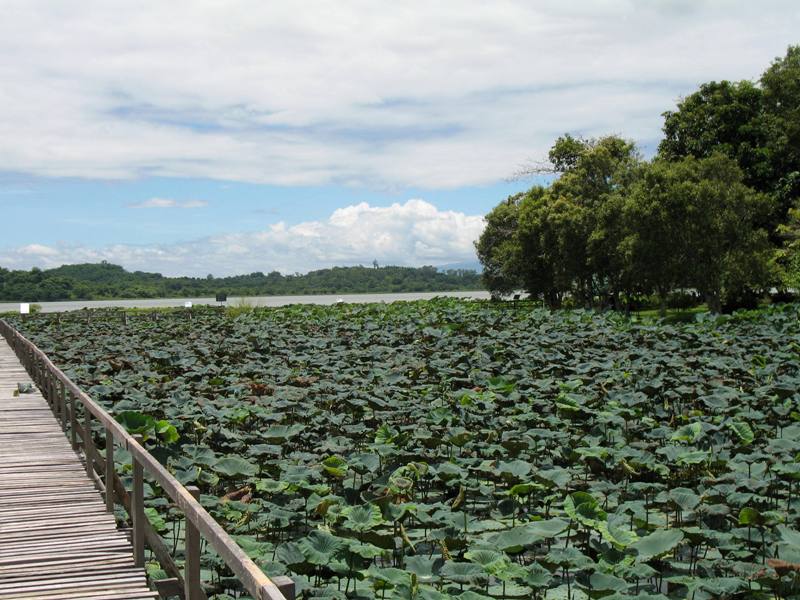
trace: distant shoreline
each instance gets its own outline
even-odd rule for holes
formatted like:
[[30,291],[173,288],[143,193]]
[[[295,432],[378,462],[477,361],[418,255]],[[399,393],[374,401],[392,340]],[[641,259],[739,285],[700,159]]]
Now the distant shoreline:
[[[220,305],[235,306],[241,302],[254,306],[274,307],[301,304],[332,305],[340,300],[346,303],[371,303],[424,300],[440,297],[486,300],[492,296],[486,290],[451,290],[434,292],[359,293],[345,294],[317,294],[258,296],[229,296],[226,303],[217,303],[214,297],[141,298],[98,300],[78,300],[43,302],[36,302],[44,313],[63,312],[88,308],[162,308],[183,307],[187,301],[195,305]],[[18,312],[20,302],[0,302],[0,312]]]

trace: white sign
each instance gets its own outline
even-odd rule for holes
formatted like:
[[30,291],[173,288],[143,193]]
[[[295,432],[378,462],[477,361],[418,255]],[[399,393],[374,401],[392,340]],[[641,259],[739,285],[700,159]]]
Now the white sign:
[[192,308],[192,303],[191,301],[187,301],[184,303],[184,307],[187,308]]
[[20,314],[30,314],[30,304],[28,303],[20,303]]

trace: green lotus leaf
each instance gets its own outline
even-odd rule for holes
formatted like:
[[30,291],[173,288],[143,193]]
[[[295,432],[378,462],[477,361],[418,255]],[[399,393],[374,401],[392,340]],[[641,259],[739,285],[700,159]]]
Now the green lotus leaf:
[[128,432],[132,434],[145,434],[154,428],[155,421],[151,416],[135,411],[125,411],[116,415],[116,420],[125,427]]
[[413,575],[403,570],[389,567],[381,568],[373,565],[364,573],[375,582],[384,585],[379,585],[377,589],[381,589],[387,586],[410,586]]
[[501,570],[509,561],[508,557],[503,553],[487,548],[475,548],[468,551],[464,554],[464,558],[471,562],[481,565],[488,574],[495,574]]
[[515,496],[517,497],[526,496],[538,489],[543,489],[543,486],[533,483],[523,483],[512,486],[508,492],[509,496]]
[[531,587],[539,589],[547,587],[553,579],[551,572],[537,562],[534,562],[526,567],[527,572],[524,578],[524,582]]
[[578,569],[584,569],[594,566],[594,562],[577,548],[570,546],[565,548],[559,547],[553,547],[543,559],[545,562],[554,564],[563,568]]
[[180,437],[175,426],[165,420],[159,420],[154,423],[154,428],[157,435],[164,443],[171,444],[177,442]]
[[181,447],[181,453],[196,464],[200,465],[209,466],[213,465],[217,461],[217,457],[215,453],[211,448],[204,446],[200,446],[192,444],[188,444]]
[[574,587],[571,589],[565,584],[558,587],[549,589],[546,592],[544,596],[545,600],[589,600],[589,596],[584,592],[578,588]]
[[623,550],[639,539],[636,533],[633,531],[612,525],[609,523],[602,521],[597,523],[597,529],[605,541],[609,542],[612,546],[618,550]]
[[362,558],[371,560],[385,555],[389,553],[389,551],[378,547],[368,543],[363,543],[356,540],[350,540],[348,543],[347,550],[352,553]]
[[497,466],[497,472],[506,477],[511,478],[519,479],[529,474],[531,470],[531,465],[529,462],[521,460],[515,460],[511,461],[500,461]]
[[674,441],[680,441],[690,443],[692,444],[698,441],[703,435],[703,430],[702,423],[696,420],[695,422],[685,425],[676,430],[673,434],[670,439]]
[[668,494],[670,499],[679,507],[683,510],[688,511],[693,510],[701,503],[701,497],[688,488],[673,488]]
[[262,433],[264,438],[265,439],[276,443],[285,440],[290,439],[298,435],[305,429],[305,425],[295,424],[293,425],[277,425],[270,427]]
[[729,426],[736,435],[741,445],[746,446],[752,444],[755,439],[755,435],[752,429],[748,423],[743,421],[729,421]]
[[252,476],[256,474],[258,469],[256,465],[238,456],[232,455],[220,459],[212,466],[213,470],[224,475],[229,477],[244,476]]
[[405,559],[405,569],[410,572],[415,574],[420,581],[432,582],[439,579],[438,575],[441,568],[444,563],[443,559],[439,557],[435,558],[429,558],[426,556],[415,555],[417,556],[410,556]]
[[375,443],[380,444],[392,444],[399,438],[399,431],[396,429],[385,424],[379,427],[375,435]]
[[572,519],[589,527],[597,528],[598,524],[606,519],[606,513],[600,509],[599,505],[596,499],[587,492],[575,492],[567,497],[564,502],[564,511]]
[[330,456],[321,462],[324,471],[330,476],[338,478],[343,478],[346,474],[349,467],[346,461],[341,456]]
[[287,565],[290,566],[303,564],[306,560],[306,556],[303,551],[301,546],[297,543],[293,542],[287,542],[278,546],[276,550],[276,558]]
[[300,539],[297,543],[297,547],[309,563],[317,565],[324,565],[331,561],[342,551],[347,547],[348,542],[345,538],[341,538],[319,530],[314,530],[306,537]]
[[739,525],[754,526],[759,526],[764,523],[764,519],[760,511],[751,507],[745,507],[741,509],[738,518]]
[[156,531],[163,533],[167,531],[168,529],[166,521],[162,518],[156,509],[152,507],[146,507],[144,510],[145,514],[149,521]]
[[637,560],[643,561],[647,561],[660,556],[669,552],[679,545],[684,538],[683,532],[677,529],[662,529],[641,538],[629,547],[637,552]]
[[628,589],[631,585],[623,579],[622,579],[613,575],[600,572],[595,572],[590,576],[589,581],[592,590],[609,591],[622,591]]
[[341,510],[345,518],[343,526],[352,531],[362,532],[371,530],[383,523],[383,519],[380,507],[373,504],[367,504],[359,506],[348,506]]
[[800,548],[800,533],[796,530],[783,525],[778,525],[776,529],[780,535],[781,539],[783,542],[798,548]]
[[255,481],[256,489],[261,492],[272,494],[283,492],[289,488],[290,484],[286,482],[269,479],[259,479]]
[[459,583],[470,583],[485,580],[487,576],[482,565],[472,563],[448,561],[442,567],[439,575],[445,579]]
[[535,521],[526,524],[524,528],[528,535],[537,541],[541,540],[554,538],[567,529],[569,525],[568,521],[558,518],[553,518],[545,520]]

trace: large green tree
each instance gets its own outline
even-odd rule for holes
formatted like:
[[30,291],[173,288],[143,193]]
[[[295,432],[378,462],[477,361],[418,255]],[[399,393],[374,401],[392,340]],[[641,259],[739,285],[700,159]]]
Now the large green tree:
[[744,175],[734,160],[722,154],[714,154],[702,159],[688,157],[678,161],[657,160],[641,170],[640,176],[625,195],[622,216],[625,233],[619,247],[625,258],[628,272],[635,274],[640,285],[656,293],[660,299],[663,312],[667,295],[676,288],[694,288],[704,295],[710,309],[719,313],[724,303],[738,300],[749,291],[763,289],[774,280],[773,249],[769,244],[766,231],[757,226],[768,209],[766,196],[743,184]]
[[506,295],[518,289],[522,284],[520,266],[521,254],[518,236],[519,222],[519,207],[525,194],[520,193],[509,198],[495,207],[485,218],[486,225],[481,236],[475,245],[478,257],[483,266],[482,278],[487,288],[495,295]]
[[771,207],[761,224],[769,229],[774,243],[778,243],[777,226],[786,220],[789,208],[800,199],[800,46],[790,46],[785,56],[775,60],[756,84],[749,81],[732,82],[726,81],[705,83],[695,92],[679,102],[677,110],[664,113],[664,138],[659,147],[660,156],[668,160],[678,160],[685,157],[705,158],[717,153],[722,153],[735,160],[742,170],[745,184],[769,195]]
[[[606,208],[620,190],[630,183],[641,160],[633,143],[615,136],[587,140],[565,135],[556,140],[549,153],[550,169],[561,174],[548,189],[538,186],[496,207],[487,217],[487,227],[477,244],[478,254],[484,266],[484,281],[490,289],[498,293],[507,293],[511,287],[521,283],[530,294],[543,299],[551,306],[557,306],[567,294],[581,305],[591,306],[600,298],[615,297],[620,290],[615,237],[618,232]],[[600,227],[600,219],[605,219],[604,226]]]
[[791,46],[784,57],[776,59],[761,77],[760,82],[763,92],[763,101],[769,134],[767,143],[772,160],[774,182],[772,191],[781,209],[786,211],[800,200],[800,46]]

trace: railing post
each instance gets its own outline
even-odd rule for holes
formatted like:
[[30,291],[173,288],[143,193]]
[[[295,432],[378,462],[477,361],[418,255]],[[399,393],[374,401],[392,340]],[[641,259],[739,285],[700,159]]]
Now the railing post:
[[65,382],[61,381],[60,384],[60,409],[61,423],[63,431],[66,432],[67,430],[67,394]]
[[76,411],[77,407],[77,399],[74,393],[70,390],[69,394],[70,398],[70,438],[72,447],[75,452],[78,448],[77,433],[78,424]]
[[[200,576],[200,544],[201,540],[199,531],[193,522],[187,516],[185,519],[185,559],[184,574],[185,596],[185,600],[202,600],[203,594]],[[195,499],[198,499],[200,491],[196,486],[187,486],[187,489]]]
[[48,392],[50,399],[50,403],[52,407],[53,412],[56,419],[60,419],[59,411],[60,407],[59,406],[57,393],[56,388],[56,380],[53,374],[48,370],[46,370]]
[[295,583],[289,576],[279,576],[277,577],[271,578],[272,581],[284,597],[288,600],[295,600]]
[[93,448],[92,425],[92,415],[88,407],[84,407],[84,418],[83,441],[83,445],[87,475],[92,478],[94,469]]
[[[143,470],[142,466],[137,459],[134,453],[132,453],[133,483],[131,500],[133,531],[134,562],[137,567],[144,567],[144,521],[145,517],[143,501],[144,502]],[[141,435],[135,435],[134,438],[138,444],[142,444],[143,439]]]
[[106,508],[109,513],[113,514],[115,505],[114,483],[115,477],[114,444],[114,439],[112,431],[106,427],[105,473],[105,492]]

